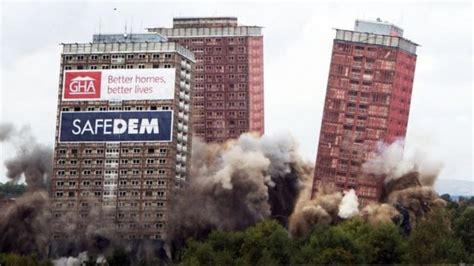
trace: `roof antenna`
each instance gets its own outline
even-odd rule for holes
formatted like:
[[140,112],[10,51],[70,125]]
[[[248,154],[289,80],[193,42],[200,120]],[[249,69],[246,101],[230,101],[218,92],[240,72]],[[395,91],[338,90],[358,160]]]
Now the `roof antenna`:
[[124,38],[127,38],[127,22],[125,19],[124,35],[123,33]]
[[404,14],[404,10],[402,9],[401,13],[400,26],[403,27]]
[[101,17],[99,17],[99,23],[98,34],[98,38],[100,42],[101,36]]

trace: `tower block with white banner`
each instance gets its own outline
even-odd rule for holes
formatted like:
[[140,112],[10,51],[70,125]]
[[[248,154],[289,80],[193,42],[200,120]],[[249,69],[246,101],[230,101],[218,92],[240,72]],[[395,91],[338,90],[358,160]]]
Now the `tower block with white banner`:
[[[54,158],[54,172],[51,184],[54,238],[58,239],[76,236],[87,231],[91,219],[99,219],[101,226],[114,229],[117,235],[124,239],[164,239],[173,190],[182,186],[187,178],[192,141],[191,114],[193,87],[194,55],[188,50],[155,34],[133,34],[129,35],[94,35],[93,43],[77,44],[63,44],[58,95],[58,104]],[[71,230],[70,216],[75,217],[75,227]]]

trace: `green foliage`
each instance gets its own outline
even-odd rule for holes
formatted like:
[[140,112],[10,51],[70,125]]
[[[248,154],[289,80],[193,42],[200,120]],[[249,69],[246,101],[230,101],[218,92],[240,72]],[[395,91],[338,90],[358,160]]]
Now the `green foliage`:
[[353,237],[352,232],[345,231],[342,226],[335,226],[331,227],[325,226],[317,226],[312,231],[308,240],[300,244],[301,248],[297,250],[296,254],[293,261],[294,264],[326,264],[330,263],[343,264],[349,264],[362,263],[363,261],[359,255],[360,253],[359,248],[356,244]]
[[9,182],[5,183],[0,183],[0,199],[2,195],[6,197],[18,197],[22,195],[22,194],[26,192],[26,185],[22,184],[17,184]]
[[427,217],[418,224],[409,237],[408,242],[408,248],[407,255],[410,263],[430,264],[439,263],[455,263],[466,262],[467,254],[461,240],[455,237],[454,233],[450,227],[449,211],[439,208],[431,211]]
[[[454,219],[454,228],[455,234],[463,243],[467,250],[470,254],[474,254],[474,207],[466,207],[460,216]],[[472,262],[474,261],[469,261]]]
[[404,255],[406,251],[406,243],[398,228],[393,224],[382,224],[375,227],[367,233],[361,236],[357,241],[361,250],[363,250],[365,254],[365,259],[364,263],[371,264],[385,264],[402,263]]
[[213,231],[206,240],[199,241],[190,239],[180,258],[181,265],[300,265],[339,264],[437,264],[469,262],[474,262],[473,245],[474,208],[456,204],[447,209],[433,209],[428,216],[417,224],[410,236],[403,235],[398,227],[392,223],[373,226],[360,219],[356,218],[331,226],[315,226],[310,233],[300,238],[290,239],[286,230],[275,221],[265,221],[240,232],[225,232]]
[[359,219],[354,219],[331,227],[317,227],[312,231],[308,242],[302,246],[294,260],[294,264],[328,264],[332,263],[339,264],[381,264],[398,263],[402,262],[406,247],[403,237],[396,226],[392,224],[383,224],[379,226],[373,227]]
[[[451,201],[449,195],[442,195],[448,203],[448,207],[434,209],[422,220],[418,222],[409,236],[404,236],[398,227],[392,223],[373,226],[358,218],[354,218],[336,225],[328,226],[315,226],[310,233],[300,238],[290,239],[287,231],[277,221],[269,220],[261,222],[243,231],[233,232],[212,231],[205,240],[188,239],[186,248],[177,252],[178,256],[175,261],[181,265],[204,265],[214,266],[227,265],[232,266],[261,265],[310,265],[333,264],[441,264],[474,263],[474,204],[470,197],[459,202]],[[33,256],[21,256],[13,254],[0,254],[0,266],[21,265],[45,266],[53,264],[49,261],[43,261]],[[131,265],[130,255],[124,249],[117,249],[107,259],[108,265],[115,266]],[[85,265],[95,265],[95,259],[91,258]],[[1,190],[6,187],[0,184]],[[8,189],[9,193],[14,190]]]
[[14,254],[8,254],[0,253],[0,265],[5,266],[51,266],[53,265],[50,261],[46,260],[40,260],[34,256],[22,256]]
[[193,240],[188,241],[187,246],[182,258],[181,265],[274,265],[289,264],[291,257],[291,242],[285,229],[275,221],[271,220],[259,223],[243,232],[221,232],[215,231],[211,233],[205,242],[201,242]]

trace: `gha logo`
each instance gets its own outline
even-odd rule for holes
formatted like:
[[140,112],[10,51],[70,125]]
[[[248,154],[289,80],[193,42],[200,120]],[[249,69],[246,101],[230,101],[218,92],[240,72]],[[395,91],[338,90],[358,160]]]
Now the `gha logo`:
[[65,74],[63,91],[64,95],[64,99],[100,99],[101,81],[101,71],[66,71]]

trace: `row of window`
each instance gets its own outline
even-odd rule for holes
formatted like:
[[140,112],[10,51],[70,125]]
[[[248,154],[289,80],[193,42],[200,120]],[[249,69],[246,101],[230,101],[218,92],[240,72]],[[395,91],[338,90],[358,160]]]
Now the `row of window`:
[[227,130],[223,129],[207,129],[200,127],[202,128],[196,128],[196,133],[202,137],[206,136],[206,141],[211,142],[216,142],[221,143],[227,141],[229,137],[233,137],[231,138],[237,137],[244,133],[248,132],[248,128],[242,129],[231,129]]
[[[142,150],[141,148],[129,148],[115,149],[111,149],[107,148],[109,149],[105,149],[106,154],[112,154],[121,152],[121,154],[141,154]],[[167,148],[146,148],[148,149],[144,149],[146,153],[151,154],[153,154],[157,152],[160,154],[166,154],[167,152]],[[83,150],[83,154],[104,154],[104,149],[92,149],[88,148]],[[66,149],[58,149],[58,154],[66,154],[68,150]],[[78,154],[78,149],[74,148],[69,150],[71,154]],[[77,164],[77,160],[69,160],[70,164]],[[64,160],[60,160],[59,159],[58,164],[64,164],[67,162]]]
[[[141,182],[138,180],[119,180],[118,184],[123,185],[130,185],[134,186],[141,185],[141,184],[149,186],[156,185],[162,186],[166,184],[166,180],[146,180]],[[56,181],[55,183],[57,187],[65,187],[63,186],[71,187],[75,187],[78,182],[74,181],[64,181],[60,180],[62,181]],[[98,180],[95,181],[85,180],[81,182],[81,186],[85,187],[92,186],[102,186],[102,181]],[[104,185],[108,186],[113,185],[118,185],[116,180],[112,181],[106,181],[108,180],[104,181]]]
[[[207,91],[224,91],[225,85],[220,83],[221,84],[211,84],[207,83],[207,84],[200,83],[196,83],[195,90],[197,92],[204,90],[205,87]],[[231,83],[227,85],[230,90],[246,90],[247,88],[247,84],[245,83],[240,83],[234,84],[236,83]]]
[[[73,111],[77,112],[82,111],[97,111],[118,110],[158,110],[157,106],[151,106],[147,107],[139,106],[126,106],[120,107],[116,106],[112,106],[106,107],[108,106],[93,107],[91,106],[87,107],[83,107],[77,106],[75,107],[62,107],[61,110],[65,112],[69,111]],[[168,110],[171,108],[168,106],[161,106],[160,110]]]
[[242,54],[246,54],[247,49],[243,46],[235,47],[231,46],[205,47],[198,47],[194,46],[189,48],[192,52],[198,55],[204,53],[208,54],[211,53],[221,54],[227,53]]
[[247,57],[244,55],[240,55],[236,56],[232,55],[228,55],[227,57],[224,57],[220,55],[216,56],[206,56],[198,55],[200,56],[196,56],[196,62],[199,63],[213,63],[222,62],[231,63],[236,61],[247,61]]
[[[121,175],[125,175],[129,174],[136,175],[140,175],[143,173],[142,172],[148,175],[155,174],[161,175],[165,175],[167,170],[161,169],[156,170],[152,169],[148,169],[144,171],[143,171],[136,169],[129,170],[127,169],[121,169],[120,172]],[[68,170],[70,171],[62,170],[57,170],[57,176],[74,176],[78,174],[77,170]],[[101,170],[91,170],[87,169],[82,171],[82,175],[102,175],[104,172]],[[108,175],[114,175],[119,173],[119,171],[117,170],[105,170],[105,174]]]
[[[150,197],[154,196],[163,197],[166,195],[166,191],[145,191],[141,193],[138,191],[119,191],[118,194],[119,197],[125,197],[129,196],[134,197],[139,197],[140,195],[144,197]],[[102,196],[102,191],[82,191],[79,193],[76,191],[66,191],[68,192],[61,191],[57,191],[53,194],[58,198],[65,197],[75,197],[79,194],[82,197],[87,197],[92,195],[97,196]],[[103,191],[103,196],[117,195],[116,191]]]
[[[205,88],[212,88],[212,86],[217,85],[221,87],[215,87],[218,88],[224,88],[226,84],[215,84],[209,85],[212,83],[216,83],[237,82],[245,82],[247,79],[247,74],[241,74],[237,75],[231,74],[227,75],[215,74],[208,74],[204,75],[197,75],[195,79],[196,83],[200,85],[195,87],[197,92],[198,91],[204,88],[203,82],[207,83]],[[232,88],[228,85],[227,85],[230,89],[235,89],[235,84]]]
[[152,59],[159,59],[161,58],[170,59],[172,58],[172,54],[121,54],[106,54],[98,55],[94,54],[92,55],[64,55],[64,60],[69,61],[75,60],[80,61],[88,60],[91,61],[103,60],[118,59],[137,59],[141,60]]
[[236,38],[232,37],[228,37],[224,38],[186,38],[182,40],[183,43],[188,44],[202,44],[207,43],[205,44],[218,43],[228,43],[230,44],[238,42],[239,43],[245,43],[245,38],[243,37]]
[[139,69],[152,68],[156,69],[157,68],[173,68],[173,64],[164,64],[160,65],[156,64],[149,65],[141,64],[135,65],[137,66],[130,64],[123,65],[125,64],[121,64],[119,65],[76,65],[78,66],[66,65],[64,66],[64,70],[71,70],[75,69],[79,70],[88,69],[133,69],[137,68]]

